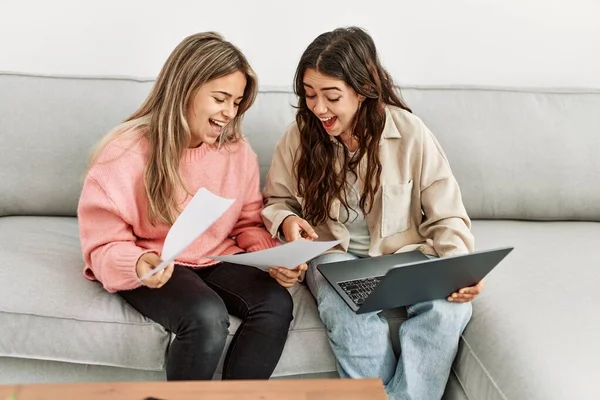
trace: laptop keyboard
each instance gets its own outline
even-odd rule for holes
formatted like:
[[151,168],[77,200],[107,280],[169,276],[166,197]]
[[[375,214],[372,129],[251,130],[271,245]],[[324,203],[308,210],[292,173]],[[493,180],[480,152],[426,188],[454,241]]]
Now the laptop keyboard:
[[341,282],[337,283],[342,289],[358,307],[363,304],[367,298],[379,284],[383,276],[364,278]]

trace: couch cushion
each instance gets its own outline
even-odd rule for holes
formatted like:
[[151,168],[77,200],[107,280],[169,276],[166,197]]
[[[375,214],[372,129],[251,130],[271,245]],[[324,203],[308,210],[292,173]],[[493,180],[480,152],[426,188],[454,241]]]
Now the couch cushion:
[[[37,359],[148,370],[163,370],[170,335],[161,326],[142,316],[118,296],[107,292],[96,282],[91,282],[83,277],[81,253],[76,219],[68,217],[2,217],[0,221],[0,293],[0,325],[4,329],[0,339],[0,356]],[[318,317],[314,300],[305,287],[298,285],[292,289],[294,301],[294,319],[284,353],[275,374],[286,375],[335,371],[335,365],[324,328]],[[232,317],[231,336],[239,325],[239,320]],[[311,347],[310,355],[306,350]]]
[[486,249],[509,245],[515,246],[515,250],[488,276],[484,292],[474,303],[473,318],[465,330],[454,369],[470,399],[526,399],[530,400],[587,399],[598,398],[598,378],[600,374],[600,315],[597,296],[600,291],[600,254],[596,251],[600,241],[600,223],[588,222],[551,222],[475,221],[473,228],[478,249]]
[[164,371],[156,371],[122,368],[99,365],[78,364],[44,360],[39,360],[20,358],[0,357],[0,385],[30,384],[49,383],[53,384],[60,383],[125,381],[129,382],[140,381],[161,381],[166,379]]
[[141,369],[158,370],[163,368],[165,351],[169,342],[169,334],[160,326],[145,318],[116,295],[110,295],[97,283],[89,281],[82,276],[82,261],[76,219],[67,217],[0,217],[0,251],[2,266],[0,270],[0,284],[3,295],[0,299],[0,324],[5,332],[0,338],[0,356],[28,358],[92,364]]

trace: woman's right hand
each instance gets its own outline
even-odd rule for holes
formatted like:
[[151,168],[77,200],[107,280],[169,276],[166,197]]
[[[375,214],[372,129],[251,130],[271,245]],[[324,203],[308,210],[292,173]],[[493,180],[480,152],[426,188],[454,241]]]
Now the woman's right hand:
[[[136,273],[140,279],[155,268],[160,265],[162,261],[158,255],[154,253],[144,253],[138,260],[136,266]],[[160,288],[169,280],[172,275],[174,268],[174,263],[171,263],[169,266],[146,279],[141,281],[142,284],[150,288]]]
[[282,223],[281,228],[282,232],[284,235],[286,242],[290,242],[301,239],[313,240],[318,238],[318,236],[310,224],[305,220],[295,215],[291,215],[286,217]]

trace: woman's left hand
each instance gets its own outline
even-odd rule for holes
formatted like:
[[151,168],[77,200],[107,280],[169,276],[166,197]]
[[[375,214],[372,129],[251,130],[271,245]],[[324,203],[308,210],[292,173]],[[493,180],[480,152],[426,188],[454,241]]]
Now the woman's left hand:
[[282,286],[288,288],[293,286],[299,279],[303,271],[307,271],[307,264],[305,263],[293,269],[283,268],[285,267],[273,268],[269,268],[269,272],[270,276],[278,282]]
[[459,291],[451,294],[447,299],[449,301],[459,303],[468,302],[473,300],[480,294],[483,289],[484,283],[483,278],[477,285],[460,289]]

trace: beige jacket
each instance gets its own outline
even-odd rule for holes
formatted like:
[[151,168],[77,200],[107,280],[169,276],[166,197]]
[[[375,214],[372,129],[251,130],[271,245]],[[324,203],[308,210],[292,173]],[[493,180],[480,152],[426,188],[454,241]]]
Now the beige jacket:
[[[470,231],[471,223],[463,204],[459,187],[452,173],[447,159],[437,140],[420,119],[414,115],[396,107],[387,106],[386,111],[386,121],[380,145],[380,159],[382,164],[381,187],[376,193],[374,205],[366,218],[371,238],[369,256],[376,256],[418,249],[424,253],[443,257],[471,252],[474,248],[474,239]],[[298,195],[294,169],[296,154],[300,145],[300,132],[295,122],[288,129],[276,147],[263,194],[266,204],[262,214],[266,227],[275,238],[278,234],[283,219],[292,214],[302,217],[303,199]],[[340,244],[330,251],[347,251],[350,235],[344,224],[338,221],[341,202],[335,201],[329,214],[337,218],[322,225],[314,227],[321,241],[340,240]],[[359,166],[359,183],[361,190],[364,184],[365,156]],[[343,150],[339,142],[333,138],[340,147],[340,157]]]

